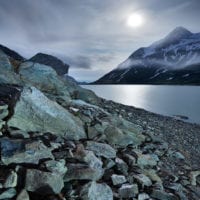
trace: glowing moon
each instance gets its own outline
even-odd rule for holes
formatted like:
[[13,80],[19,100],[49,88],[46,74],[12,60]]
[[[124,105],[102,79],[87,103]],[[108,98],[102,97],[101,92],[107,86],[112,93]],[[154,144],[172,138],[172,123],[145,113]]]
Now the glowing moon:
[[134,28],[142,26],[144,22],[144,20],[142,16],[143,15],[137,14],[131,14],[127,19],[127,24],[129,27],[133,27]]

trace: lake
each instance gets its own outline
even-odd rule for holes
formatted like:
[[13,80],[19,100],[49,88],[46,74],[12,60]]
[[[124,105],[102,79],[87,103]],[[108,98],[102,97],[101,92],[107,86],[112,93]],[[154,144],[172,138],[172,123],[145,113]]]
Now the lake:
[[95,92],[99,96],[104,98],[110,100],[127,105],[129,105],[144,109],[152,112],[168,116],[172,116],[177,115],[190,117],[186,121],[198,123],[200,124],[200,86],[180,86],[142,85],[82,85],[82,87],[89,89]]

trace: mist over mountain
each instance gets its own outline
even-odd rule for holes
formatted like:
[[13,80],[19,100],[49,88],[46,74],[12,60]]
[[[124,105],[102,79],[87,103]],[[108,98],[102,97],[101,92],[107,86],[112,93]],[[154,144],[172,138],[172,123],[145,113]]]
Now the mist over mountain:
[[165,37],[159,41],[155,42],[148,47],[144,47],[140,48],[128,57],[124,62],[120,64],[113,70],[95,82],[93,83],[102,84],[195,84],[193,85],[200,84],[200,33],[192,33],[186,29],[182,27],[177,27]]

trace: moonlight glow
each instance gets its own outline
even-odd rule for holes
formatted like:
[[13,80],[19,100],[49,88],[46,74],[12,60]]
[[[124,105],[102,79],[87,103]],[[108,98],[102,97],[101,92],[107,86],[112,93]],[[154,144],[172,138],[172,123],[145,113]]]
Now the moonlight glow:
[[127,25],[130,27],[139,27],[143,25],[144,21],[143,17],[141,16],[143,15],[137,14],[134,14],[130,15],[127,19]]

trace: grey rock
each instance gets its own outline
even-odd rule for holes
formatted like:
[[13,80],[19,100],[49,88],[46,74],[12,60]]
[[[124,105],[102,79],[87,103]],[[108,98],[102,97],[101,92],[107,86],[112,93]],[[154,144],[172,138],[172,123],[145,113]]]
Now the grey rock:
[[3,185],[4,188],[12,188],[17,186],[17,182],[18,178],[17,173],[13,171],[11,171],[5,181]]
[[66,160],[62,159],[57,161],[53,160],[47,161],[45,163],[47,169],[52,172],[56,174],[58,174],[62,176],[63,176],[65,175],[67,171],[67,167],[65,165],[65,161]]
[[117,185],[125,183],[127,181],[125,177],[126,176],[113,174],[111,177],[113,185]]
[[147,186],[148,187],[152,185],[152,181],[146,176],[143,174],[136,174],[138,175],[134,175],[134,177],[138,183],[142,185],[142,187]]
[[117,169],[125,175],[128,175],[128,166],[122,159],[118,158],[116,158],[115,161],[117,168]]
[[86,136],[83,127],[82,122],[71,114],[65,109],[56,103],[48,99],[45,95],[35,88],[33,87],[28,88],[24,88],[20,98],[16,105],[14,109],[14,114],[8,122],[8,126],[17,127],[24,131],[29,131],[50,132],[65,137],[68,139],[73,139],[77,140],[81,138],[85,138]]
[[144,168],[153,167],[157,165],[157,163],[159,160],[158,156],[154,154],[142,154],[138,157],[137,162],[137,164],[142,168]]
[[19,74],[21,79],[24,83],[29,84],[37,88],[43,92],[49,93],[52,95],[56,95],[62,98],[63,100],[68,101],[71,99],[68,90],[67,86],[64,83],[60,77],[59,77],[54,69],[46,65],[44,65],[37,63],[27,62],[25,62],[21,64],[19,70]]
[[146,200],[150,199],[150,196],[148,194],[144,193],[140,193],[138,196],[138,200]]
[[0,119],[1,119],[5,118],[8,114],[9,113],[8,110],[8,105],[3,105],[1,106],[0,107]]
[[200,176],[200,170],[196,170],[198,171],[194,171],[190,172],[190,177],[191,185],[196,186],[197,184],[197,177]]
[[64,186],[63,180],[62,177],[57,174],[46,172],[41,171],[34,169],[28,169],[26,173],[25,188],[27,191],[34,192],[38,193],[42,195],[49,194],[56,194],[60,193],[60,192]]
[[94,152],[96,155],[101,156],[107,158],[114,158],[116,157],[116,153],[115,149],[113,149],[110,145],[103,143],[99,143],[92,141],[88,141],[87,144],[86,149],[87,149]]
[[[37,141],[30,143],[25,144],[22,140],[11,140],[7,139],[6,141],[4,138],[3,143],[1,140],[1,144],[3,144],[3,148],[2,161],[5,165],[8,165],[12,163],[25,163],[38,164],[41,159],[49,158],[53,159],[53,156],[51,152],[51,149],[47,148],[41,141]],[[4,146],[9,145],[6,147]]]
[[150,196],[153,198],[160,200],[178,200],[178,197],[177,197],[170,193],[164,192],[166,191],[157,190],[153,190],[153,191]]
[[118,192],[121,198],[131,198],[135,197],[138,193],[139,192],[138,189],[138,185],[136,184],[124,184],[119,188]]
[[89,184],[84,185],[80,193],[81,199],[86,200],[113,200],[113,195],[112,191],[110,187],[104,183],[103,184],[99,184],[93,181],[94,182],[87,183]]
[[0,194],[0,199],[5,200],[6,199],[10,199],[14,197],[17,193],[15,189],[13,188],[9,188],[11,189],[8,189]]
[[102,175],[101,171],[98,170],[90,167],[86,164],[67,164],[68,171],[67,172],[64,178],[65,183],[66,182],[69,182],[71,180],[95,180],[93,181],[99,180],[102,176]]
[[29,196],[28,192],[24,189],[22,190],[21,191],[18,195],[16,199],[17,200],[29,200],[30,199]]

